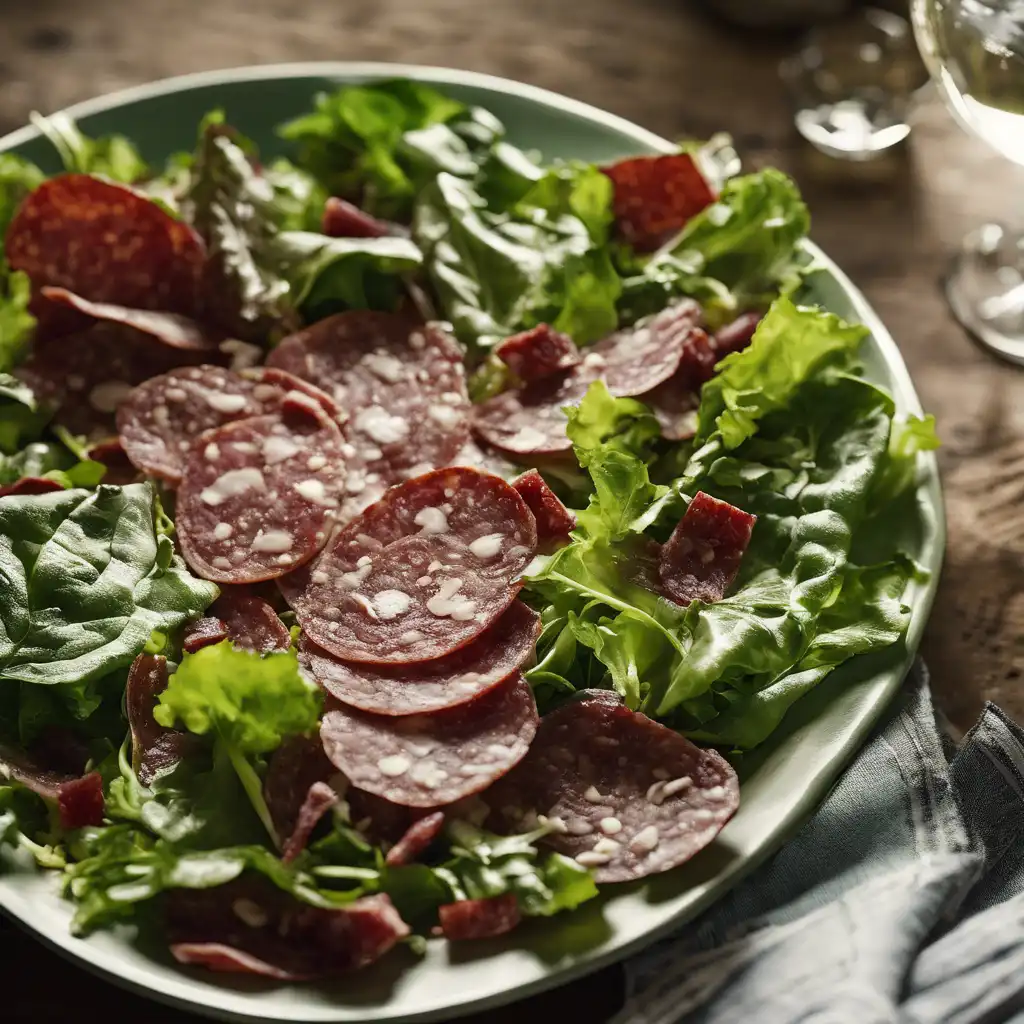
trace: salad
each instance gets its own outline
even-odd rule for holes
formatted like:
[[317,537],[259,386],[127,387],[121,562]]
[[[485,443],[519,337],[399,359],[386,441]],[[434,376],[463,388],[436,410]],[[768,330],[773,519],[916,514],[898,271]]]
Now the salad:
[[160,931],[178,962],[294,982],[364,966],[400,944],[483,939],[577,907],[608,886],[675,868],[711,842],[740,804],[736,765],[774,732],[791,706],[847,659],[901,642],[907,627],[906,586],[922,570],[894,546],[891,519],[914,492],[917,453],[936,446],[932,419],[897,418],[891,396],[862,377],[857,353],[866,331],[801,302],[808,214],[794,183],[775,169],[725,179],[713,143],[600,167],[572,161],[550,165],[510,144],[497,118],[412,81],[388,81],[316,96],[312,110],[278,129],[288,158],[267,159],[216,110],[198,126],[196,148],[153,168],[124,137],[87,138],[63,115],[36,121],[65,166],[53,177],[16,155],[0,153],[0,864],[59,876],[77,934],[128,922]]

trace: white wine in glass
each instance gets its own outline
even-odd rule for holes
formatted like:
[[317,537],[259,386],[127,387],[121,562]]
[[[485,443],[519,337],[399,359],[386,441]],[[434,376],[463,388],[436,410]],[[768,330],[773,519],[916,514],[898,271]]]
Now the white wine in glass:
[[[932,77],[957,120],[1008,159],[1024,167],[1024,0],[912,0],[912,18],[919,47]],[[1024,235],[997,224],[984,224],[970,233],[962,244],[946,282],[946,292],[956,317],[986,348],[1024,366]]]

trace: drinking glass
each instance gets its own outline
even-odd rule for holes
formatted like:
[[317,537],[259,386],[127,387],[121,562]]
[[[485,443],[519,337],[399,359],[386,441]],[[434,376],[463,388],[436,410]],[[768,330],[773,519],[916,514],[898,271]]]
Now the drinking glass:
[[[1024,166],[1024,0],[912,0],[911,13],[916,38],[923,58],[948,107],[959,123],[1011,161]],[[987,222],[969,233],[958,250],[945,283],[946,293],[954,314],[985,348],[1024,366],[1024,234],[999,224]]]

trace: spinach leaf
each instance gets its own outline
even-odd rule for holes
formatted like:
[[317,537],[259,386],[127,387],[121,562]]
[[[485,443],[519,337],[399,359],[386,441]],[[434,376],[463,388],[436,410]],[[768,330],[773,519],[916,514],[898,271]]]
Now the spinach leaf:
[[97,679],[129,663],[142,650],[154,630],[169,631],[203,611],[217,595],[216,586],[191,576],[174,552],[167,536],[157,536],[154,520],[154,494],[149,484],[134,484],[122,488],[102,485],[93,493],[77,489],[38,496],[30,502],[5,502],[0,508],[0,575],[6,582],[5,600],[0,608],[0,680],[47,684],[78,684]]

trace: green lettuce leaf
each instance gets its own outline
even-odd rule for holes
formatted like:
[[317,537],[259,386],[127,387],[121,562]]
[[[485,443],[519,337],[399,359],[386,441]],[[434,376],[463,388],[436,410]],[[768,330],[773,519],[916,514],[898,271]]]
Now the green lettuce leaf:
[[[14,367],[24,355],[28,340],[35,325],[35,319],[28,311],[31,284],[24,273],[11,271],[7,264],[0,245],[0,373],[5,373]],[[43,172],[32,163],[12,154],[0,154],[0,240],[4,237],[17,209],[24,197],[44,180]]]
[[99,678],[129,663],[140,653],[154,630],[169,631],[202,612],[218,594],[216,586],[191,576],[174,552],[169,538],[155,534],[153,489],[147,483],[119,487],[101,485],[94,493],[77,489],[43,495],[26,502],[9,501],[0,506],[0,578],[5,579],[5,596],[0,609],[0,680],[47,684],[78,684]]
[[35,113],[31,115],[32,122],[57,150],[66,171],[101,176],[115,181],[132,184],[149,176],[149,168],[132,142],[124,136],[117,134],[94,139],[84,135],[71,118],[62,112],[45,117]]

